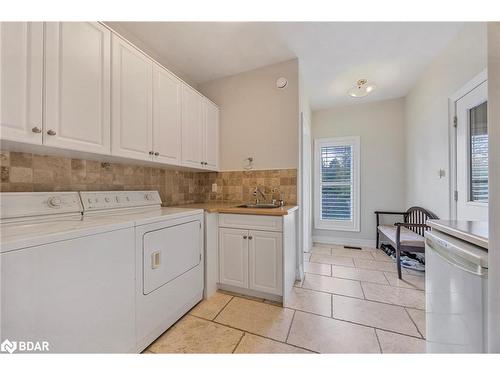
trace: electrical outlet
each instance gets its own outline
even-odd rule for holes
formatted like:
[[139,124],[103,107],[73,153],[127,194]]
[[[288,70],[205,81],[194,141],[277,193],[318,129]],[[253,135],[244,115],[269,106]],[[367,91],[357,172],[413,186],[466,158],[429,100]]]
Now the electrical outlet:
[[217,191],[217,183],[213,183],[212,186],[212,192],[216,193]]

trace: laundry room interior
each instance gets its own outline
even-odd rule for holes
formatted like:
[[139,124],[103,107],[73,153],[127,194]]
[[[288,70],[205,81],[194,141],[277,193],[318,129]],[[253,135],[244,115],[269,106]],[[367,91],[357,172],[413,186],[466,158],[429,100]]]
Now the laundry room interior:
[[272,18],[246,18],[229,12],[223,21],[211,14],[169,20],[146,15],[107,17],[95,11],[96,22],[50,16],[0,19],[0,257],[1,285],[0,364],[7,354],[128,354],[137,361],[170,360],[173,354],[210,354],[192,365],[214,358],[268,359],[278,366],[289,358],[316,366],[314,354],[325,356],[331,365],[344,354],[355,354],[371,361],[420,361],[460,358],[464,365],[476,365],[475,356],[427,356],[431,354],[482,354],[493,360],[500,351],[500,231],[500,23],[490,17],[450,18],[421,17],[410,21],[403,15],[376,19]]

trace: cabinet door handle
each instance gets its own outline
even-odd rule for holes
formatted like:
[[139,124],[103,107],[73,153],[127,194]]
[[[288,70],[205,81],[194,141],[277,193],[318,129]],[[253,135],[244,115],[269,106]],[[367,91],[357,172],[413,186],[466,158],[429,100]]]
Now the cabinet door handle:
[[251,240],[254,238],[251,236],[249,236],[248,239]]
[[35,133],[40,133],[43,131],[38,127],[36,126],[32,128],[32,132]]
[[247,239],[247,238],[246,234],[244,237],[243,235],[243,239]]
[[47,132],[47,134],[51,136],[55,136],[56,135],[56,131],[52,129],[49,129]]
[[154,154],[155,156],[159,156],[159,152],[155,152]]
[[153,151],[149,151],[149,155],[153,155],[155,153]]
[[202,161],[199,163],[202,165],[204,165],[204,162]]

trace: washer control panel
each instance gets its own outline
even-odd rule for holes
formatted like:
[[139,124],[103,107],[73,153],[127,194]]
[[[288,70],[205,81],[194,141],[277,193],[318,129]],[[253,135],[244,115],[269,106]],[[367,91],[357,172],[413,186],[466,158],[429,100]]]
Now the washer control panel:
[[159,195],[158,191],[105,191],[99,192],[93,191],[95,192],[80,192],[84,211],[94,211],[110,209],[140,207],[161,206],[162,201]]
[[0,193],[0,214],[2,219],[26,217],[32,216],[75,213],[81,213],[83,209],[78,192],[33,192],[19,193],[15,193]]

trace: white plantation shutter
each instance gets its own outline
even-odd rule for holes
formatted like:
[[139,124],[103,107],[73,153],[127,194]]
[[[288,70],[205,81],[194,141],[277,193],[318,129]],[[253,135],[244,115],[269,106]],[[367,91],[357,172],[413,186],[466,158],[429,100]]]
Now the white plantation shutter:
[[359,137],[344,137],[342,138],[319,139],[315,141],[316,162],[315,175],[315,228],[356,231],[359,229]]
[[353,150],[351,145],[341,145],[339,146],[329,146],[321,147],[321,218],[324,220],[352,220],[352,201],[353,179],[352,156]]
[[478,202],[488,202],[488,143],[487,120],[487,105],[486,102],[470,110],[470,127],[469,131],[470,139],[470,189],[470,200]]

